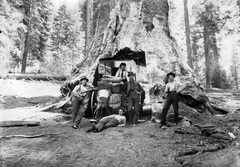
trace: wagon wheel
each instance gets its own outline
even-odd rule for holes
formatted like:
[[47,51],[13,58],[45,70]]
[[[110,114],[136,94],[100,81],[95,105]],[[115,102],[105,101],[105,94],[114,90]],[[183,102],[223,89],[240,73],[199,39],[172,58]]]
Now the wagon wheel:
[[91,111],[94,118],[94,113],[96,109],[96,104],[97,100],[96,99],[96,95],[95,91],[93,91],[91,97],[91,102],[90,106],[91,104],[90,108],[91,106]]

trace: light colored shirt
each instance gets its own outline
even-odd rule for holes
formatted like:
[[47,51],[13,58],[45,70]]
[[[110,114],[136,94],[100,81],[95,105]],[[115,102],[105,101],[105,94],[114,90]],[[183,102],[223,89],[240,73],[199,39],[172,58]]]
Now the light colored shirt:
[[114,117],[117,121],[118,119],[119,124],[124,124],[126,121],[126,117],[121,115],[114,115]]
[[122,70],[120,67],[115,75],[115,77],[120,77],[124,79],[127,79],[128,71],[126,70]]
[[87,92],[84,92],[90,89],[91,88],[93,88],[93,86],[88,84],[85,86],[81,84],[82,85],[78,85],[74,88],[73,93],[73,95],[79,97],[80,96],[84,96],[82,97],[86,96]]
[[119,123],[120,124],[124,124],[125,126],[126,122],[126,117],[122,115],[114,114],[112,115],[110,115],[102,118],[100,121],[106,119],[111,118],[116,119]]
[[166,87],[165,88],[165,92],[167,93],[169,91],[178,91],[182,85],[181,83],[175,81],[167,83]]

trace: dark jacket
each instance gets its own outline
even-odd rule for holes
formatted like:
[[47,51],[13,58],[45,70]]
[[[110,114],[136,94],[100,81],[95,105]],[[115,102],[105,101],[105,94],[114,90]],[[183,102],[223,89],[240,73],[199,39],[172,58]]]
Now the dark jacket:
[[[142,94],[144,91],[144,90],[140,84],[138,82],[134,81],[135,87],[134,85],[135,89],[136,90]],[[128,95],[129,96],[131,90],[129,89],[131,89],[130,85],[130,81],[128,81],[126,85],[127,96]]]

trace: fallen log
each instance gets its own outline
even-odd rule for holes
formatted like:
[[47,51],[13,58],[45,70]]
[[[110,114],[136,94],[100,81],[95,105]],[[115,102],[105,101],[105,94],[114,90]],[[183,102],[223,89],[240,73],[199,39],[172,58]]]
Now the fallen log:
[[0,139],[7,138],[11,138],[15,137],[20,138],[36,138],[45,136],[54,135],[59,135],[61,132],[57,133],[48,133],[44,134],[32,135],[9,135],[0,137]]
[[32,121],[4,121],[0,122],[0,127],[9,127],[24,126],[40,126],[40,122]]
[[[203,91],[199,85],[192,81],[189,81],[184,83],[185,84],[185,88],[179,94],[178,93],[180,102],[181,102],[190,107],[195,109],[198,112],[203,113],[207,111],[211,113],[212,115],[217,114],[228,114],[229,112],[227,106],[216,105],[220,103],[217,102],[213,99],[210,100],[206,93],[206,92]],[[150,89],[150,94],[152,97],[153,98],[155,96],[164,96],[163,90],[164,91],[163,87],[155,85],[155,86]]]
[[8,74],[0,74],[0,78],[7,78],[19,80],[23,79],[28,80],[37,80],[48,81],[55,80],[60,81],[64,81],[68,78],[65,76],[59,75],[59,76],[47,74],[25,74],[12,73]]

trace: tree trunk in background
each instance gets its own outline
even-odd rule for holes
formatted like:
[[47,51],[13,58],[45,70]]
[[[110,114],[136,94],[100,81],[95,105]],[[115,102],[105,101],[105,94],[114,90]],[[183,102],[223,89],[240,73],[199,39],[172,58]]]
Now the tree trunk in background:
[[192,41],[192,48],[191,46],[192,50],[192,58],[193,62],[192,60],[193,64],[194,66],[196,62],[197,63],[196,61],[198,61],[197,56],[197,46],[198,48],[197,41],[197,37],[195,36],[193,36]]
[[213,30],[212,29],[211,36],[212,39],[211,48],[213,52],[213,60],[211,62],[211,69],[213,72],[215,68],[219,65],[219,61],[218,61],[220,56],[219,53],[217,45],[216,32]]
[[209,89],[210,87],[210,67],[209,52],[209,34],[207,25],[206,20],[208,18],[204,18],[204,33],[203,31],[204,39],[204,46],[205,62],[205,70],[206,84],[206,88]]
[[31,9],[33,4],[32,0],[25,0],[24,3],[25,17],[23,21],[23,22],[27,27],[27,29],[25,41],[24,50],[23,54],[22,63],[21,73],[25,73],[26,72],[27,60],[28,55],[30,48],[30,42],[31,26]]
[[232,51],[232,68],[231,66],[232,70],[232,75],[234,79],[235,87],[236,85],[236,90],[237,90],[239,89],[238,84],[238,71],[240,64],[239,62],[240,60],[238,57],[237,53],[235,52],[236,48],[236,45],[233,44]]
[[154,81],[159,83],[162,82],[168,72],[172,71],[176,73],[180,76],[185,75],[187,80],[187,75],[191,76],[192,70],[187,63],[183,61],[182,56],[179,51],[179,49],[175,41],[171,36],[168,24],[169,24],[169,9],[168,0],[123,0],[119,1],[113,0],[94,0],[93,3],[94,8],[92,22],[94,35],[90,45],[91,46],[87,56],[85,55],[82,62],[77,65],[79,69],[79,73],[71,77],[73,78],[85,75],[90,79],[90,81],[94,79],[94,75],[100,59],[106,57],[110,57],[116,54],[120,50],[127,47],[133,51],[139,52],[144,50],[146,59],[146,67],[141,67],[135,69],[138,74],[137,78],[142,81],[151,82],[150,74],[157,72],[158,79]]
[[185,28],[186,38],[187,54],[188,64],[193,70],[193,60],[191,54],[191,48],[190,33],[190,26],[189,21],[188,6],[188,0],[184,0],[184,12],[185,24]]
[[23,75],[26,71],[27,59],[29,51],[30,48],[29,47],[30,41],[30,37],[28,36],[30,36],[29,32],[30,34],[29,30],[28,30],[25,41],[24,51],[22,60],[22,64],[21,73],[23,73]]
[[235,76],[236,90],[240,89],[238,87],[238,74],[236,66],[234,69],[235,71]]
[[93,0],[87,0],[87,14],[86,18],[87,16],[86,23],[86,31],[85,42],[85,46],[86,56],[90,55],[89,54],[90,45],[92,40],[92,29],[93,13]]

